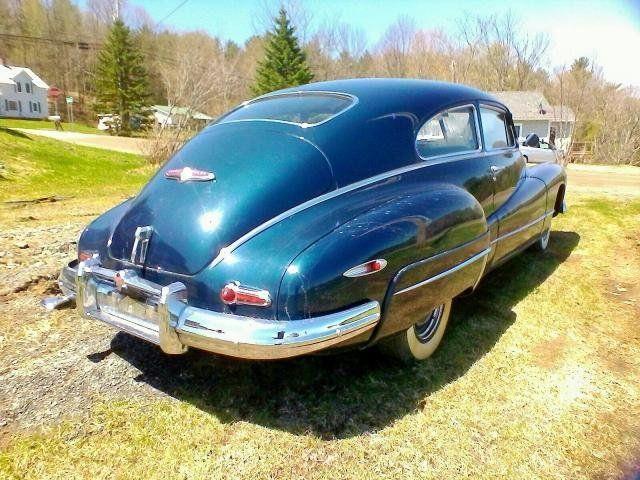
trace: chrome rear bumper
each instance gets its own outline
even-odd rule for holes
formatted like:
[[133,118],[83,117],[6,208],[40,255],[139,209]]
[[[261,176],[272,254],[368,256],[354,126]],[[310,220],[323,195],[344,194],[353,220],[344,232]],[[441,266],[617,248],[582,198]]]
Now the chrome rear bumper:
[[[101,267],[98,258],[79,263],[73,262],[62,270],[58,282],[66,300],[76,300],[77,307],[82,316],[102,321],[116,328],[158,345],[167,353],[176,354],[183,353],[190,346],[216,353],[248,359],[276,359],[297,356],[325,349],[372,330],[381,318],[379,302],[373,301],[335,313],[301,320],[281,321],[262,319],[223,313],[190,306],[188,302],[186,287],[179,282],[164,286],[143,279],[130,270],[115,271]],[[56,308],[52,301],[49,308]]]

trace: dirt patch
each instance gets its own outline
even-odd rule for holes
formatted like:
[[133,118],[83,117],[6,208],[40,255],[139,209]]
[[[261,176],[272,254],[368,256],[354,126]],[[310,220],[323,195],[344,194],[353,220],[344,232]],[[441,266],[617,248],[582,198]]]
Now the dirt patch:
[[640,288],[637,284],[621,281],[610,281],[607,286],[606,290],[610,296],[623,303],[633,306],[637,304],[640,297]]
[[80,222],[70,222],[66,224],[50,226],[34,226],[22,224],[14,224],[13,228],[9,228],[0,230],[0,277],[3,281],[0,285],[0,298],[12,293],[23,291],[43,280],[56,278],[62,265],[75,256],[76,242],[78,235],[84,224]]
[[555,338],[539,343],[533,347],[532,352],[534,363],[540,367],[550,370],[558,368],[562,365],[568,346],[568,342],[565,336],[562,335]]

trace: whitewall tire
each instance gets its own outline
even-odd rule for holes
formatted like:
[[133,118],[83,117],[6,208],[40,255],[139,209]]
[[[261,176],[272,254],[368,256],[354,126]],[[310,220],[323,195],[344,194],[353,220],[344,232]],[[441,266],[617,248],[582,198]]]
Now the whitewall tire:
[[548,247],[550,236],[550,234],[551,230],[550,225],[541,235],[538,239],[534,245],[535,250],[540,251],[545,251]]
[[398,358],[403,361],[408,363],[426,359],[432,355],[438,347],[444,335],[449,318],[451,309],[451,299],[435,308],[427,314],[423,320],[413,325],[406,330],[398,333],[382,341],[381,348],[387,353]]

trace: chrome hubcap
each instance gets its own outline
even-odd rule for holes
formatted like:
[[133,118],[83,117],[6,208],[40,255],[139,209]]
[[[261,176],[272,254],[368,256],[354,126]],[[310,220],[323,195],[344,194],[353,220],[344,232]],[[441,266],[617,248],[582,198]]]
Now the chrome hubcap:
[[423,322],[416,323],[414,326],[414,332],[418,340],[422,343],[428,342],[433,336],[437,330],[443,315],[445,306],[444,304],[437,307],[428,314]]

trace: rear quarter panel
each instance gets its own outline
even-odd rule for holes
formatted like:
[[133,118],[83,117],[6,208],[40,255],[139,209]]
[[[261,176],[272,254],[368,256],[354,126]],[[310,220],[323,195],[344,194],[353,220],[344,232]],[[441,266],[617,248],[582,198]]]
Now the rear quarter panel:
[[[383,304],[388,296],[389,286],[399,289],[421,281],[453,266],[489,246],[489,237],[484,212],[477,200],[462,188],[447,184],[431,183],[416,185],[402,194],[361,214],[330,232],[296,257],[283,276],[278,301],[278,318],[295,320],[321,313],[335,311],[366,300],[376,300]],[[414,308],[422,311],[440,298],[439,294],[446,291],[450,298],[473,286],[480,276],[483,264],[479,262],[480,270],[463,270],[458,282],[447,282],[445,290],[439,283],[415,289],[411,295],[417,298]],[[383,321],[385,326],[379,328],[379,334],[387,335],[418,321],[404,310],[392,307]],[[376,258],[384,258],[388,263],[385,269],[374,274],[360,277],[346,277],[342,274],[351,267]],[[456,250],[461,244],[469,247]]]

